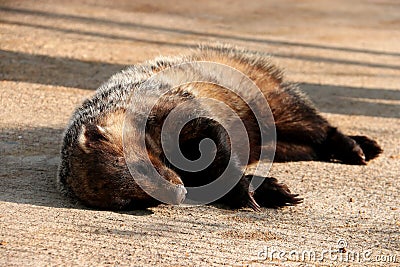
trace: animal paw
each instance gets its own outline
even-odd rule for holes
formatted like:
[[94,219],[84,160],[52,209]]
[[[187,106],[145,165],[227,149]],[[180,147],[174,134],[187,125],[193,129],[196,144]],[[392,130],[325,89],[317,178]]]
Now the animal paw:
[[285,206],[291,206],[299,204],[303,202],[303,198],[299,198],[297,194],[292,194],[289,189],[287,185],[278,182],[277,179],[270,177],[266,177],[260,187],[258,187],[254,193],[254,197],[256,201],[260,204],[260,206],[272,208],[277,208]]
[[178,205],[183,203],[186,197],[187,192],[186,188],[182,185],[177,185],[175,191],[176,192],[175,197],[173,204],[177,204]]
[[360,146],[365,156],[365,161],[368,161],[375,158],[384,151],[382,149],[376,141],[369,138],[365,136],[348,136],[351,138]]

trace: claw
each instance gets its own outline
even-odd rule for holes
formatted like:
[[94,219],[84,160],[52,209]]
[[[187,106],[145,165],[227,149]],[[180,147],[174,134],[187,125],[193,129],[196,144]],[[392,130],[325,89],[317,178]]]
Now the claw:
[[303,202],[303,198],[299,198],[299,194],[292,194],[290,190],[286,184],[280,183],[274,178],[268,177],[264,177],[265,180],[262,185],[257,189],[255,193],[255,197],[263,207],[276,208],[287,206],[293,206],[299,204]]
[[259,212],[261,211],[259,204],[256,202],[252,195],[249,194],[248,207],[252,208],[254,211]]
[[298,194],[294,195],[293,196],[290,200],[291,201],[286,202],[285,205],[286,206],[294,206],[299,204],[302,203],[304,199],[302,198],[297,198]]

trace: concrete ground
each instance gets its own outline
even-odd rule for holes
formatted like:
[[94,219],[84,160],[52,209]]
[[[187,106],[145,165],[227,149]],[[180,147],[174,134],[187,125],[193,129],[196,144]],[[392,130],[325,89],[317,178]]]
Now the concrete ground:
[[[319,266],[400,266],[400,182],[400,3],[396,0],[345,1],[278,0],[264,1],[126,1],[72,0],[0,1],[0,266],[62,265],[104,266],[149,265],[180,266],[186,265]],[[367,135],[378,140],[384,150],[383,155],[366,166],[351,166],[331,163],[309,162],[274,164],[271,175],[288,184],[292,191],[300,193],[305,199],[302,205],[278,210],[264,209],[259,214],[248,210],[227,210],[213,206],[187,207],[162,206],[143,211],[115,212],[91,210],[64,199],[54,187],[62,132],[74,108],[112,74],[126,66],[162,54],[174,54],[187,51],[199,42],[227,42],[273,54],[275,63],[286,70],[286,79],[300,84],[328,119],[346,133]]]

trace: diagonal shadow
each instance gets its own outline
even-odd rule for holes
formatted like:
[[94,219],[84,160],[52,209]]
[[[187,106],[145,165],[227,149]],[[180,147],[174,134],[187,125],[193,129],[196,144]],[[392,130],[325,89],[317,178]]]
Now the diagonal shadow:
[[18,81],[68,87],[87,89],[95,89],[112,75],[125,67],[124,65],[107,63],[103,62],[85,61],[70,58],[58,57],[53,57],[42,55],[36,55],[19,52],[0,50],[0,80]]
[[391,69],[396,70],[400,70],[400,65],[387,64],[375,63],[366,62],[353,60],[348,60],[331,58],[315,56],[301,55],[290,54],[276,53],[272,52],[271,55],[278,58],[283,58],[294,59],[313,62],[323,62],[327,63],[340,64],[357,66],[374,68]]
[[[95,37],[114,40],[130,41],[135,42],[142,42],[155,45],[159,45],[166,46],[164,45],[172,46],[188,48],[194,48],[198,46],[195,45],[177,42],[164,41],[160,41],[129,36],[125,36],[113,34],[103,33],[88,31],[73,29],[68,29],[51,26],[36,24],[14,21],[8,21],[0,19],[0,23],[4,24],[15,25],[40,29],[55,31],[70,34],[75,34]],[[270,52],[271,55],[278,58],[285,58],[301,60],[313,62],[324,62],[329,63],[351,65],[367,67],[389,69],[400,70],[400,65],[386,64],[378,63],[374,63],[352,60],[348,60],[331,58],[315,56],[299,55],[295,55],[286,53],[278,53],[271,51]],[[213,37],[213,34],[204,35],[208,37]],[[240,41],[246,41],[244,38]]]
[[21,22],[15,21],[8,21],[0,19],[0,23],[5,24],[34,28],[37,29],[41,29],[55,31],[64,33],[69,34],[76,34],[80,35],[96,37],[101,38],[115,40],[127,41],[136,42],[143,42],[156,45],[165,45],[190,48],[198,47],[197,45],[183,44],[185,43],[170,42],[153,40],[120,35],[105,33],[94,32],[74,29],[69,29],[56,27],[52,26],[28,23]]
[[9,13],[30,15],[43,17],[57,19],[64,19],[86,23],[94,23],[98,25],[103,25],[120,27],[131,28],[135,28],[160,31],[164,32],[198,36],[219,38],[231,40],[243,41],[268,44],[279,46],[305,47],[326,50],[331,50],[356,53],[363,53],[377,55],[400,56],[400,53],[396,52],[376,51],[377,50],[351,48],[326,45],[321,45],[306,43],[273,40],[261,38],[242,37],[223,34],[209,33],[184,29],[173,29],[161,26],[145,25],[136,23],[120,22],[105,19],[95,18],[90,18],[81,16],[65,14],[53,13],[42,11],[24,9],[20,8],[2,7],[0,5],[0,10]]
[[381,89],[375,88],[371,89],[355,87],[350,87],[330,85],[323,85],[304,83],[300,85],[301,89],[307,93],[314,102],[320,111],[328,113],[352,115],[359,115],[379,117],[390,118],[400,118],[400,90]]
[[[123,65],[100,62],[84,61],[74,59],[58,57],[52,57],[41,55],[35,55],[19,52],[0,50],[0,80],[20,81],[76,88],[89,89],[95,89],[113,74],[124,68]],[[394,102],[400,102],[400,90],[377,89],[368,89],[362,88],[327,85],[307,84],[306,83],[301,85],[302,90],[309,94],[321,111],[330,113],[359,115],[395,118],[400,118],[400,106]],[[23,67],[21,70],[21,61]]]

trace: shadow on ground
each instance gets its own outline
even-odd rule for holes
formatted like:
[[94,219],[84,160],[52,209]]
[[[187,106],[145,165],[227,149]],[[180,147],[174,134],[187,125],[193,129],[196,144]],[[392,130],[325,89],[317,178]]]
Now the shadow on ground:
[[[14,129],[3,129],[0,133],[0,160],[2,164],[0,171],[0,201],[49,207],[64,208],[89,209],[81,204],[62,195],[58,189],[56,180],[59,161],[59,151],[62,135],[64,129],[44,128],[34,128],[23,131]],[[119,212],[134,215],[148,215],[153,213],[149,210],[135,210],[131,211],[123,211]]]
[[300,85],[301,89],[307,93],[316,105],[320,111],[328,113],[339,114],[368,116],[390,118],[400,118],[400,91],[394,90],[374,88],[370,89],[365,88],[327,85],[322,85],[305,83]]
[[[36,55],[20,52],[0,50],[0,56],[1,60],[0,67],[0,80],[17,81],[51,85],[68,87],[86,89],[95,89],[98,87],[112,75],[125,67],[124,65],[107,63],[103,62],[86,61],[69,58],[57,57],[53,57],[42,55]],[[21,69],[21,63],[23,63],[23,68]],[[38,73],[38,66],[40,66],[40,70]]]
[[[210,41],[215,42],[216,39],[222,42],[238,41],[250,43],[257,43],[272,46],[267,49],[274,57],[296,59],[308,62],[319,62],[395,70],[400,70],[400,65],[367,62],[351,59],[341,59],[330,57],[323,57],[307,55],[301,55],[290,53],[277,53],[273,47],[297,47],[375,55],[400,56],[399,52],[395,53],[365,49],[358,49],[345,47],[283,41],[260,38],[247,37],[183,29],[170,28],[163,26],[147,25],[135,23],[114,21],[102,18],[94,18],[74,15],[62,14],[18,8],[0,7],[0,11],[12,18],[16,15],[32,16],[32,18],[43,18],[55,21],[60,20],[66,21],[61,28],[57,23],[49,25],[38,24],[35,19],[26,22],[15,19],[1,19],[0,23],[5,24],[47,30],[51,32],[60,32],[64,34],[73,34],[98,38],[109,41],[119,40],[137,43],[145,43],[150,45],[167,46],[190,48],[197,47],[197,45],[180,41],[160,41],[158,37],[167,34],[177,34],[185,37],[192,36],[200,37],[200,41]],[[86,61],[77,59],[28,54],[28,53],[0,50],[0,79],[4,80],[29,82],[86,89],[96,89],[99,85],[113,74],[126,66],[120,64],[114,64],[103,62]],[[81,30],[65,28],[75,23],[82,23],[94,25],[98,27],[105,26],[118,28],[125,28],[129,31],[127,35],[100,32],[96,30]],[[152,37],[148,39],[137,38],[135,32],[150,31]],[[40,66],[40,74],[36,75],[38,66]],[[21,69],[21,61],[24,67]]]
[[[0,80],[19,81],[43,84],[94,90],[112,75],[125,67],[124,65],[90,61],[84,61],[76,59],[27,54],[26,53],[0,50],[0,56],[1,60],[0,69]],[[370,89],[355,87],[310,84],[308,83],[299,85],[311,98],[322,112],[338,114],[359,115],[392,118],[400,118],[400,107],[398,103],[400,100],[400,91],[396,90],[382,89],[378,88]],[[38,65],[41,70],[40,75],[32,75],[37,72]],[[20,62],[24,62],[24,68],[19,70]]]
[[[0,6],[0,11],[16,15],[26,15],[55,20],[66,20],[72,23],[80,23],[93,24],[99,26],[105,26],[130,29],[136,29],[169,33],[202,37],[207,37],[216,38],[228,41],[241,41],[257,43],[261,43],[279,46],[285,46],[311,48],[357,53],[364,53],[374,55],[379,55],[400,56],[400,53],[393,52],[379,51],[368,49],[361,49],[336,46],[311,44],[286,41],[272,40],[264,38],[258,38],[237,36],[226,34],[214,33],[197,31],[193,30],[173,28],[169,28],[162,26],[148,25],[136,23],[116,21],[102,18],[87,17],[83,16],[58,13],[52,13],[44,11],[40,11],[13,7]],[[156,44],[161,44],[186,47],[191,47],[191,45],[180,43],[173,43],[136,39],[123,38],[122,36],[108,35],[101,35],[100,33],[99,37],[127,40],[148,42]],[[66,31],[66,29],[41,25],[30,23],[25,23],[14,21],[1,20],[2,23],[34,27],[58,31]],[[95,33],[90,34],[89,32],[75,31],[71,30],[70,33],[72,33],[97,36]],[[388,68],[400,69],[400,66],[390,66],[389,64]]]

